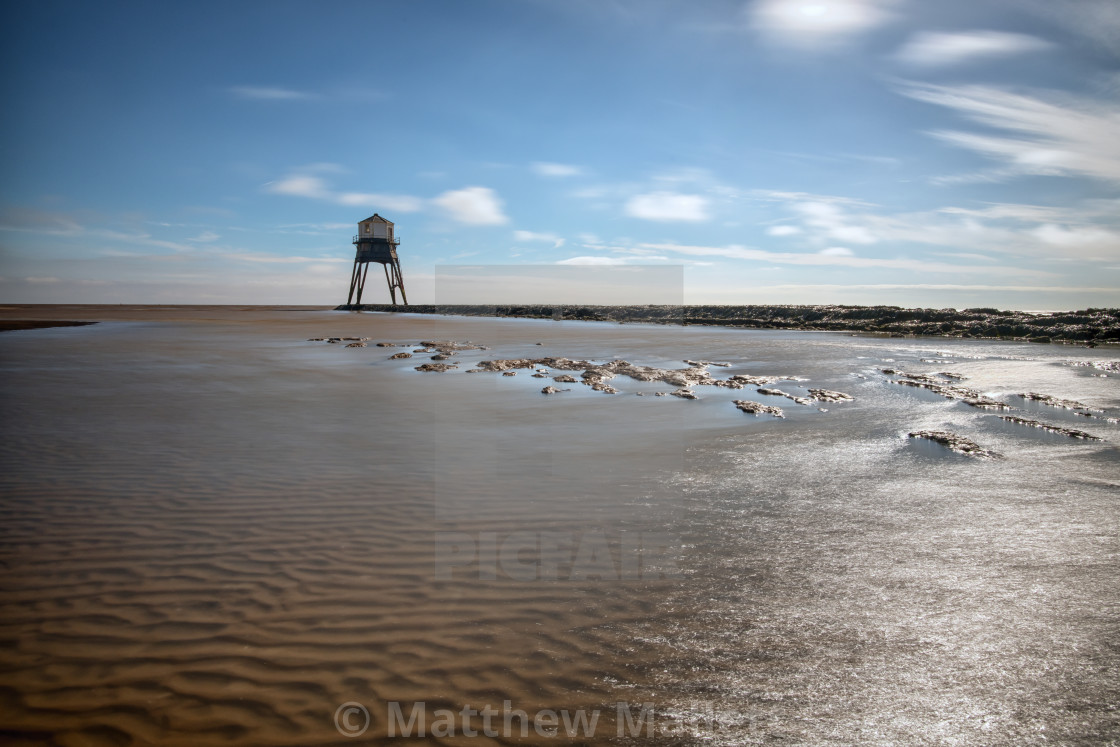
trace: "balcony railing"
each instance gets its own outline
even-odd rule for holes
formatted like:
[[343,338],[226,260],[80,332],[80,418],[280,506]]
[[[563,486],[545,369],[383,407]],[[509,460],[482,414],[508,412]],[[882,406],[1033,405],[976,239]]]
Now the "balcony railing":
[[352,242],[353,244],[364,243],[387,243],[396,246],[400,244],[400,237],[392,237],[394,238],[355,235]]

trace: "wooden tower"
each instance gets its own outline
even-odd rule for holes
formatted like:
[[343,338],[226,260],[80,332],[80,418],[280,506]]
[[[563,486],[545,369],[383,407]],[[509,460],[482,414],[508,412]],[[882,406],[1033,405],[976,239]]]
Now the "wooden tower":
[[394,234],[394,224],[377,214],[359,222],[358,234],[353,238],[353,243],[356,247],[356,253],[347,305],[361,304],[369,263],[380,263],[383,267],[393,305],[397,305],[396,292],[399,288],[402,303],[408,305],[398,256],[396,251],[399,241]]

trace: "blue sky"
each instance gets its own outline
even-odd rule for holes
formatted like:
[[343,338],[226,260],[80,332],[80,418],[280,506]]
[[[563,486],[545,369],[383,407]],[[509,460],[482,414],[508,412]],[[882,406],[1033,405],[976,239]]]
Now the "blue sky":
[[[4,145],[0,187],[0,302],[333,304],[346,300],[356,222],[376,212],[396,222],[409,301],[436,301],[434,277],[448,265],[608,265],[683,266],[684,298],[689,303],[848,303],[1049,309],[1120,306],[1120,4],[1114,0],[707,0],[397,0],[381,2],[6,3],[3,30]],[[496,267],[492,286],[480,281],[478,301],[523,300]],[[380,300],[386,289],[370,284],[366,300]]]

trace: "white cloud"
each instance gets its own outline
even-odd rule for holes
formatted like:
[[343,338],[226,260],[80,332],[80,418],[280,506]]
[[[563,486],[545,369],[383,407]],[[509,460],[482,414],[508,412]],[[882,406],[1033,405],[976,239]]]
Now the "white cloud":
[[[369,209],[381,209],[402,212],[416,212],[423,208],[424,202],[421,198],[405,195],[348,192],[342,193],[333,191],[323,178],[305,173],[298,173],[270,183],[266,187],[268,192],[278,194],[324,200],[347,206],[363,207]],[[321,172],[334,171],[340,168],[332,164],[313,164],[303,169]]]
[[1083,227],[1068,227],[1048,222],[1033,229],[1029,232],[1043,243],[1057,247],[1071,249],[1089,249],[1094,248],[1104,251],[1120,246],[1120,233],[1093,226]]
[[454,220],[460,223],[471,225],[501,225],[509,221],[502,211],[503,203],[494,190],[485,187],[473,186],[458,190],[452,190],[443,193],[432,201],[440,207]]
[[553,244],[553,248],[560,248],[565,244],[565,240],[555,234],[549,233],[538,233],[530,231],[520,230],[514,230],[514,240],[521,242],[529,241],[540,242],[548,242]]
[[584,172],[579,166],[549,162],[535,162],[530,166],[537,175],[548,177],[568,177],[580,175]]
[[262,253],[245,253],[235,253],[223,255],[227,258],[244,262],[261,263],[292,264],[315,263],[351,263],[352,258],[319,257],[291,256]]
[[854,253],[850,249],[843,247],[829,247],[820,251],[819,254],[825,256],[830,256],[845,257],[854,256]]
[[633,196],[626,204],[625,211],[627,215],[647,220],[664,222],[681,221],[699,222],[709,220],[707,212],[708,201],[704,196],[683,194],[663,191]]
[[1022,257],[1053,258],[1059,248],[1061,254],[1095,261],[1120,258],[1120,199],[1087,200],[1072,206],[1043,206],[1006,203],[983,204],[979,207],[944,207],[930,211],[906,213],[890,213],[874,206],[834,197],[799,193],[766,192],[761,194],[782,203],[801,218],[806,242],[819,248],[841,245],[883,243],[907,243],[938,247],[954,251],[997,252]]
[[251,100],[268,100],[272,101],[295,100],[302,100],[314,97],[310,94],[305,92],[279,87],[247,86],[235,86],[227,89],[229,93],[239,98]]
[[994,31],[973,31],[958,33],[918,32],[895,55],[897,59],[907,64],[925,67],[936,67],[953,65],[978,58],[1004,56],[1047,50],[1053,46],[1050,42],[1031,35]]
[[221,237],[217,234],[211,231],[204,231],[197,236],[186,240],[201,243],[207,243],[212,242]]
[[766,232],[768,235],[777,237],[797,235],[801,233],[802,229],[796,226],[790,225],[776,225],[768,228]]
[[612,266],[623,265],[628,263],[627,258],[595,256],[580,256],[559,261],[555,264],[565,265]]
[[884,24],[893,17],[890,9],[896,3],[891,0],[759,0],[746,8],[750,24],[754,28],[779,42],[801,47],[820,49],[822,44],[837,42]]
[[328,199],[330,195],[325,182],[321,178],[307,175],[294,175],[268,184],[268,191],[272,193],[321,199]]
[[335,199],[340,204],[350,206],[362,206],[372,209],[378,208],[390,211],[405,212],[415,212],[421,210],[423,206],[423,199],[407,195],[399,195],[368,193],[343,193],[337,195]]
[[874,244],[880,239],[866,226],[853,224],[836,203],[823,201],[796,202],[790,207],[804,217],[806,225],[815,229],[826,238],[852,243],[867,244]]
[[1014,134],[986,135],[955,131],[938,131],[931,134],[947,143],[975,151],[1006,164],[1016,174],[1087,176],[1114,182],[1120,180],[1120,137],[1115,136],[1120,129],[1120,106],[1113,102],[1050,93],[1048,100],[984,86],[947,86],[914,84],[901,92],[911,98],[952,109],[978,123]]
[[[716,256],[732,259],[759,261],[780,264],[811,266],[843,266],[862,269],[891,269],[932,273],[965,274],[977,270],[976,266],[945,263],[906,258],[883,258],[859,257],[827,251],[816,253],[786,253],[772,252],[738,246],[716,247],[669,244],[642,244],[643,247],[694,256]],[[1044,277],[1049,273],[1018,267],[985,265],[982,269],[986,272],[998,271],[1004,275]]]

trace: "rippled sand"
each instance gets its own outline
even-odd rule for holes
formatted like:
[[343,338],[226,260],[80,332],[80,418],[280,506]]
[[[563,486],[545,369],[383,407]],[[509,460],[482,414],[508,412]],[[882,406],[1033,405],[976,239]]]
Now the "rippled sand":
[[[307,309],[60,307],[1,310],[3,318],[103,320],[99,325],[0,334],[4,414],[0,461],[0,732],[10,744],[304,745],[386,743],[388,702],[437,708],[601,709],[597,731],[581,743],[615,744],[614,704],[652,702],[662,729],[685,720],[692,736],[634,737],[633,743],[985,744],[1088,743],[1117,739],[1118,506],[1120,428],[1034,408],[1030,412],[1094,431],[1101,444],[1073,443],[874,379],[874,367],[889,359],[914,366],[940,349],[963,354],[953,364],[984,390],[1035,388],[1117,410],[1116,383],[1058,363],[1065,351],[1040,346],[856,339],[833,335],[352,314]],[[680,367],[683,359],[729,360],[732,372],[804,374],[814,385],[853,393],[856,402],[794,411],[784,422],[745,416],[728,403],[734,391],[692,402],[577,391],[542,397],[540,378],[412,371],[425,357],[395,362],[372,342],[414,343],[426,339],[471,340],[491,348],[473,359],[557,355]],[[905,432],[948,425],[1005,454],[1005,460],[978,463],[906,443]],[[680,574],[626,571],[635,538],[669,537],[678,546]],[[372,723],[359,739],[348,739],[335,727],[335,710],[351,700],[368,707]],[[557,545],[542,552],[555,569],[523,576],[533,556],[500,551],[509,536]],[[329,335],[371,337],[370,348],[352,349],[306,340]],[[469,539],[469,555],[440,566],[448,538]],[[469,738],[460,733],[447,744],[565,741]]]

